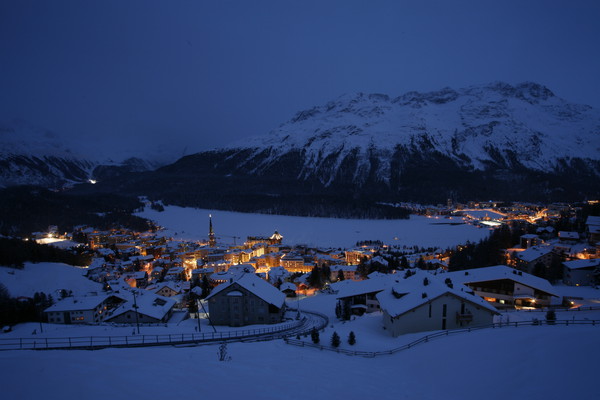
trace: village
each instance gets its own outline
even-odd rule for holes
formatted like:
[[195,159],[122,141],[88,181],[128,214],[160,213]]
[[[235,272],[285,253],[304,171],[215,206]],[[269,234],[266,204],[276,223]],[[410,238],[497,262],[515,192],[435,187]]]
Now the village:
[[408,333],[455,329],[487,325],[502,318],[502,312],[518,310],[574,309],[591,304],[584,297],[571,294],[565,287],[597,287],[600,268],[600,217],[587,216],[583,232],[560,230],[559,217],[573,220],[577,210],[565,205],[513,205],[505,207],[487,203],[452,206],[449,201],[448,206],[420,210],[435,223],[469,223],[494,232],[502,227],[527,227],[527,233],[521,235],[515,245],[502,250],[502,264],[477,268],[457,268],[450,260],[452,255],[463,250],[463,245],[448,249],[395,246],[376,240],[363,240],[351,248],[322,248],[286,244],[283,234],[276,231],[267,236],[249,236],[242,243],[239,237],[220,238],[209,214],[206,223],[207,240],[195,241],[179,240],[161,235],[160,231],[135,232],[126,230],[99,231],[91,227],[80,226],[70,234],[60,234],[56,226],[31,235],[36,242],[65,247],[82,246],[93,255],[90,265],[83,269],[86,278],[101,285],[101,290],[83,293],[68,287],[51,294],[56,302],[44,310],[43,320],[49,324],[118,326],[144,327],[195,319],[211,326],[240,327],[279,324],[291,319],[288,311],[310,303],[310,298],[321,296],[336,299],[324,309],[312,309],[342,321],[368,314],[380,315],[380,325],[393,337]]

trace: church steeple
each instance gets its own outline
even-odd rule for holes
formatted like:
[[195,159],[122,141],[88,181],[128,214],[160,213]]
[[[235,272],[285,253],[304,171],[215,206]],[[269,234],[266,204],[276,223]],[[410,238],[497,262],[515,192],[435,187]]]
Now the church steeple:
[[213,215],[209,214],[209,246],[211,247],[215,247],[216,245],[216,240],[213,228],[212,221],[212,216]]

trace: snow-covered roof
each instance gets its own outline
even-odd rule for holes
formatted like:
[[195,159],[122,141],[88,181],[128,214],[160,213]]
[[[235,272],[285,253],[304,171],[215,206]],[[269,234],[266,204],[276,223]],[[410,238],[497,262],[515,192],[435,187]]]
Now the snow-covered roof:
[[554,232],[554,228],[550,226],[546,226],[548,227],[538,227],[536,230],[536,232],[541,233],[546,232],[550,233]]
[[526,262],[531,262],[553,251],[553,246],[541,245],[543,246],[534,246],[516,254],[516,257]]
[[347,280],[332,284],[330,287],[338,293],[337,298],[345,298],[369,293],[373,293],[381,291],[398,283],[402,276],[398,274],[388,275],[384,275],[380,276],[375,276],[369,279],[358,281]]
[[375,263],[379,263],[379,264],[387,266],[389,264],[387,260],[380,256],[373,257],[370,261],[371,264]]
[[165,288],[171,289],[173,291],[177,293],[181,293],[182,289],[181,285],[178,285],[171,282],[162,282],[157,285],[153,291],[155,293]]
[[290,282],[285,282],[281,284],[279,289],[280,291],[289,290],[296,291],[296,285]]
[[564,239],[574,240],[578,240],[579,239],[579,235],[578,232],[560,231],[558,233],[559,238]]
[[[144,290],[137,290],[136,295],[137,311],[141,314],[146,315],[155,319],[161,319],[175,306],[176,302],[174,299],[157,295],[151,292]],[[132,291],[123,291],[119,296],[124,297],[128,300],[112,312],[106,319],[109,320],[129,311],[135,311]]]
[[[388,288],[376,295],[382,309],[386,311],[390,316],[395,317],[404,314],[445,294],[448,293],[495,313],[498,311],[480,296],[475,295],[471,289],[459,283],[452,281],[452,287],[445,283],[448,274],[434,275],[418,269],[415,274],[407,278],[401,278],[390,288]],[[428,282],[425,286],[425,278]]]
[[[114,295],[102,295],[98,296],[89,296],[67,297],[59,301],[53,305],[44,310],[46,312],[61,312],[66,311],[87,310],[91,310],[102,304],[105,300]],[[120,298],[122,296],[115,296]]]
[[238,285],[252,293],[266,302],[281,308],[285,300],[285,295],[272,285],[252,273],[245,273],[240,276],[236,280],[222,284],[216,287],[207,298],[207,300],[215,296],[219,293],[233,285]]
[[339,264],[341,265],[332,265],[329,267],[331,272],[344,271],[357,271],[358,266],[356,265],[343,265]]
[[586,221],[586,225],[589,225],[600,226],[600,216],[588,216],[587,220]]
[[600,267],[600,259],[583,259],[581,260],[576,260],[564,262],[563,265],[570,270],[588,268],[593,268]]
[[546,280],[504,265],[493,266],[446,273],[442,276],[450,277],[453,282],[464,284],[479,282],[508,279],[521,284],[556,296],[555,291],[551,284]]

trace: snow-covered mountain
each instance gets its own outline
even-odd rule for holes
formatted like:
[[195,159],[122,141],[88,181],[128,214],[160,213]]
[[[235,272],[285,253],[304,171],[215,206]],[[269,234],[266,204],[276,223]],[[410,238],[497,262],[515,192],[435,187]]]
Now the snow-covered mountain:
[[107,157],[93,151],[86,151],[86,144],[76,143],[68,143],[56,132],[34,126],[22,120],[14,120],[9,122],[0,123],[0,187],[28,184],[57,188],[77,183],[106,178],[115,176],[125,172],[134,172],[150,170],[159,166],[152,162],[133,157],[119,159],[115,157]]
[[[291,119],[266,135],[245,140],[223,149],[184,157],[176,163],[161,169],[161,178],[169,181],[204,182],[233,193],[264,195],[328,194],[344,198],[367,198],[371,201],[444,201],[448,198],[462,199],[553,200],[581,199],[600,196],[600,112],[588,106],[570,103],[556,96],[547,87],[529,82],[516,85],[497,83],[424,93],[412,92],[396,97],[380,94],[363,94],[345,95],[333,101],[299,112]],[[196,197],[206,196],[207,190]]]
[[298,172],[298,179],[316,178],[327,187],[338,179],[345,166],[353,165],[352,182],[359,185],[367,182],[372,177],[387,184],[394,180],[394,175],[402,174],[403,164],[416,155],[427,158],[427,154],[446,157],[457,166],[468,170],[509,169],[522,168],[550,173],[572,165],[574,160],[582,161],[595,174],[599,174],[598,161],[600,157],[600,112],[588,106],[570,103],[556,96],[547,88],[535,83],[524,83],[514,86],[499,82],[486,85],[474,86],[456,90],[448,88],[428,93],[410,92],[395,98],[380,94],[364,94],[346,95],[324,105],[299,112],[290,120],[268,134],[230,146],[232,150],[244,152],[239,166],[249,168],[252,173],[260,173],[290,154],[297,153],[301,159],[301,167]]

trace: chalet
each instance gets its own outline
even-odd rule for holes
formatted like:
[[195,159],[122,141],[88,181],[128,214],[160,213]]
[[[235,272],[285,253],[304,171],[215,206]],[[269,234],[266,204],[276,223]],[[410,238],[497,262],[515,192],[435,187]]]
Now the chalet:
[[135,272],[132,272],[125,274],[122,276],[125,281],[132,287],[136,288],[137,287],[144,287],[147,285],[148,281],[148,276],[147,272],[143,271],[139,271]]
[[107,315],[105,322],[132,324],[138,322],[143,324],[154,323],[164,323],[168,321],[172,314],[176,301],[173,299],[157,295],[144,290],[136,291],[135,300],[132,294],[124,293],[127,297],[128,301],[122,304]]
[[377,311],[380,311],[380,304],[376,297],[377,294],[396,283],[397,283],[398,275],[385,275],[387,274],[376,275],[371,274],[369,279],[358,281],[347,280],[338,282],[329,286],[337,295],[337,299],[342,309],[350,309],[350,313],[360,315]]
[[296,285],[290,282],[285,282],[283,283],[282,283],[279,289],[280,291],[286,295],[286,297],[296,297]]
[[580,240],[579,235],[577,232],[564,231],[560,231],[559,230],[558,235],[560,242],[570,244],[575,243]]
[[193,270],[192,271],[192,276],[191,280],[194,281],[200,281],[205,277],[210,277],[210,275],[214,273],[214,268],[198,268]]
[[417,273],[409,277],[400,279],[395,285],[378,293],[376,297],[380,304],[383,311],[383,327],[395,337],[402,334],[425,331],[455,329],[467,326],[474,326],[492,324],[494,315],[499,313],[494,307],[480,297],[474,294],[472,290],[462,285],[453,282],[448,278],[443,278],[448,274],[436,275],[421,271],[417,271]]
[[543,242],[537,234],[525,234],[520,237],[520,247],[524,249],[525,249],[542,244]]
[[463,284],[474,290],[476,294],[482,297],[496,307],[503,308],[538,307],[550,306],[552,297],[558,297],[550,283],[546,280],[506,266],[494,266],[447,273],[443,275],[458,283]]
[[171,282],[165,282],[158,284],[158,286],[152,291],[156,294],[160,296],[167,297],[171,297],[176,296],[182,293],[182,289],[180,285],[176,285]]
[[586,231],[588,235],[588,240],[591,245],[595,246],[600,243],[600,216],[588,216],[586,223]]
[[268,279],[270,283],[274,284],[280,281],[282,282],[289,278],[291,275],[285,268],[281,267],[273,267],[275,268],[270,268],[267,273]]
[[209,306],[209,312],[212,323],[216,325],[242,326],[254,324],[274,324],[282,321],[285,308],[285,295],[273,286],[251,273],[246,273],[237,279],[216,287],[207,298]]
[[92,324],[102,322],[109,311],[115,308],[126,300],[120,296],[112,295],[99,296],[66,297],[44,310],[44,312],[48,319],[48,323],[71,324]]
[[345,280],[353,280],[356,278],[358,265],[330,265],[330,275],[329,279],[333,282],[337,281],[339,278],[340,270]]
[[516,253],[515,261],[517,269],[528,273],[532,273],[536,264],[540,263],[547,267],[551,265],[554,254],[552,246],[533,246],[523,251]]
[[600,277],[594,273],[600,269],[600,259],[582,259],[580,260],[567,261],[563,263],[563,281],[566,285],[579,286],[588,286],[595,285]]
[[185,280],[187,277],[186,271],[183,267],[179,266],[174,266],[176,267],[170,267],[165,276],[165,280],[169,280],[176,281]]

